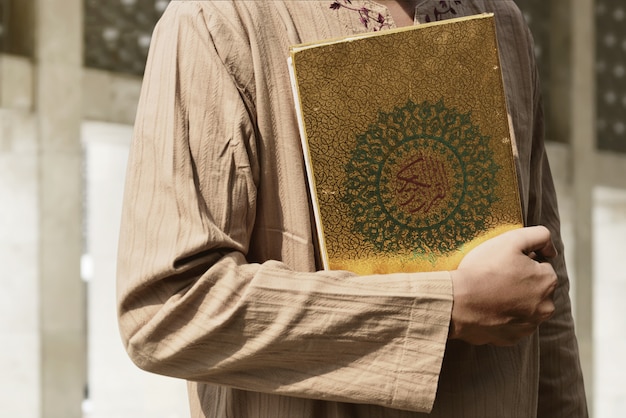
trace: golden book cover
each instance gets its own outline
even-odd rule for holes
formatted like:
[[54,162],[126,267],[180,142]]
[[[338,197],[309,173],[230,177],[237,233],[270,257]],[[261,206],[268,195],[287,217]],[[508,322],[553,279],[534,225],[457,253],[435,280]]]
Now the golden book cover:
[[447,270],[456,268],[464,255],[481,242],[505,231],[523,226],[520,200],[493,14],[479,15],[295,46],[291,48],[289,62],[311,195],[316,219],[320,254],[325,269],[349,270],[361,274]]

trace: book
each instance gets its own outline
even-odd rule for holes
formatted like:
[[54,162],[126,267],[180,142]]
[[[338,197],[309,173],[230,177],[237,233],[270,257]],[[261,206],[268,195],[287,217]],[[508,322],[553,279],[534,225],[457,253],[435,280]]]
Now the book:
[[523,222],[514,156],[493,14],[484,14],[438,22],[292,46],[289,55],[290,71],[316,225],[320,256],[324,269],[349,270],[359,274],[448,270],[456,268],[465,254],[480,243],[503,232],[523,226]]

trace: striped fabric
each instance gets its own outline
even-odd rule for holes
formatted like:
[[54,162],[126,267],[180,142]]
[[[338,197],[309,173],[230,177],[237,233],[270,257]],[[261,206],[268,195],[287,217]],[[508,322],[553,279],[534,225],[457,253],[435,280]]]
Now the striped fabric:
[[[371,1],[352,1],[349,8],[330,8],[332,1],[217,1],[172,1],[155,30],[140,101],[128,169],[118,261],[119,324],[124,343],[133,361],[144,370],[189,380],[191,417],[280,418],[520,417],[585,417],[586,407],[568,294],[568,281],[562,257],[554,261],[561,283],[557,293],[557,315],[536,334],[513,347],[472,346],[447,339],[452,303],[452,286],[449,272],[383,275],[360,278],[348,272],[316,272],[312,222],[286,58],[291,44],[371,30],[354,11],[364,7],[394,26],[386,7]],[[455,15],[492,11],[496,13],[505,81],[516,142],[521,194],[528,225],[544,224],[552,230],[561,254],[557,205],[543,145],[542,114],[531,39],[522,17],[512,0],[454,0]],[[417,8],[422,21],[439,1],[423,1]]]

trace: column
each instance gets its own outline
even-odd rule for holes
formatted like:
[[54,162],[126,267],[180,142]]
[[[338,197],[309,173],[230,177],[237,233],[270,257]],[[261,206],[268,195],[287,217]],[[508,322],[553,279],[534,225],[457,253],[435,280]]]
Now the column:
[[40,364],[41,418],[78,418],[82,416],[81,408],[85,387],[85,287],[80,277],[80,260],[82,249],[82,152],[80,141],[82,87],[82,0],[35,0],[35,25],[34,50],[38,151],[38,226],[39,230],[38,249],[40,314],[39,319],[40,341]]

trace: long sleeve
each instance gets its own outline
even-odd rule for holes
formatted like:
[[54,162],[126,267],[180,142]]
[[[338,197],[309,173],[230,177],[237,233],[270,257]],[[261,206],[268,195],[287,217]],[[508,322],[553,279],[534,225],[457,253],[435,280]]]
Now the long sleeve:
[[[540,371],[538,417],[584,417],[588,416],[582,372],[580,365],[578,347],[574,327],[569,294],[570,286],[564,258],[564,247],[561,237],[559,216],[555,190],[549,165],[544,149],[541,147],[536,153],[537,162],[533,164],[538,169],[534,172],[537,177],[534,181],[537,185],[532,188],[536,191],[538,223],[547,226],[551,231],[559,256],[552,262],[558,276],[559,284],[554,296],[556,310],[554,316],[548,321],[540,326]],[[539,122],[543,117],[539,116]]]
[[588,417],[585,393],[577,343],[571,311],[571,304],[569,295],[570,285],[564,257],[564,246],[561,238],[560,223],[556,194],[544,143],[544,116],[536,67],[534,71],[535,86],[534,91],[533,147],[531,155],[531,168],[529,210],[529,223],[534,224],[542,224],[550,229],[559,255],[552,263],[558,276],[559,284],[554,296],[556,311],[552,318],[540,326],[540,369],[538,411],[538,417],[554,418],[559,417]]
[[[267,214],[275,204],[277,218],[290,216],[278,210],[292,202],[298,211],[308,210],[307,201],[289,202],[289,193],[279,202],[268,199],[262,177],[277,170],[266,167],[268,142],[285,140],[272,135],[270,127],[260,127],[255,103],[251,65],[246,59],[244,32],[224,26],[220,48],[214,44],[210,28],[220,16],[208,15],[199,2],[172,2],[155,31],[141,97],[128,167],[118,259],[118,303],[120,331],[129,355],[138,366],[152,372],[251,391],[319,399],[375,404],[394,408],[428,412],[432,408],[446,342],[452,302],[451,281],[448,272],[360,277],[347,272],[318,272],[294,271],[292,260],[250,260],[251,237],[258,233],[256,224],[261,210]],[[284,229],[278,234],[300,240],[298,231]],[[287,166],[278,168],[293,176],[303,174]],[[310,253],[291,254],[291,258],[310,258]],[[231,65],[238,58],[237,70]]]

